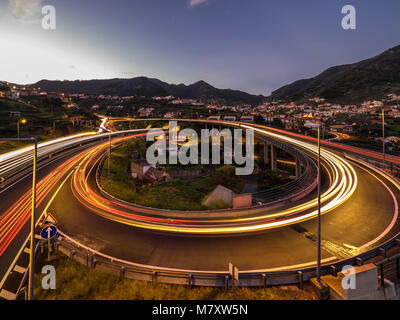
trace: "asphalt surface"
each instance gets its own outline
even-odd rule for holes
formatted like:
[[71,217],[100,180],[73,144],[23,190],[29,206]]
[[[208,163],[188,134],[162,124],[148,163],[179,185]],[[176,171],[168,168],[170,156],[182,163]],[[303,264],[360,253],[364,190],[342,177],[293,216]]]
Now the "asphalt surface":
[[[22,195],[31,190],[32,186],[32,175],[30,174],[17,181],[10,188],[0,191],[0,212],[3,213],[10,207],[18,201]],[[30,233],[30,219],[29,219],[5,251],[0,257],[0,281],[1,281],[21,247]],[[74,152],[66,154],[59,158],[55,159],[45,166],[40,166],[37,170],[37,180],[38,182],[47,176],[51,172],[63,163],[69,158],[85,149],[86,147],[76,148]],[[36,209],[36,220],[37,220],[49,201],[53,193],[50,193]]]
[[[315,261],[316,253],[316,219],[296,225],[259,233],[238,236],[202,237],[184,236],[169,234],[158,234],[118,223],[105,219],[90,211],[75,198],[71,191],[70,177],[55,198],[49,210],[58,220],[59,229],[73,238],[94,249],[121,259],[154,266],[201,270],[216,270],[227,271],[229,261],[233,263],[241,270],[255,270],[294,266]],[[392,221],[396,209],[392,196],[386,187],[367,171],[354,165],[359,181],[356,191],[348,201],[326,215],[322,219],[323,242],[322,240],[322,258],[344,259],[384,242],[400,231],[399,218],[391,230],[368,247],[362,246],[381,235]],[[0,258],[0,280],[7,270],[29,233],[29,220]],[[0,193],[0,212],[3,212],[17,201],[21,195],[30,190],[32,177],[28,176],[17,183],[5,192]],[[72,155],[68,155],[51,163],[38,171],[38,180],[43,178]],[[54,193],[51,192],[37,209],[38,217]],[[400,200],[400,192],[391,185],[391,183],[380,177],[393,191],[396,198]]]
[[[307,221],[298,225],[272,230],[263,233],[230,237],[204,237],[182,236],[170,234],[158,234],[114,222],[96,215],[75,199],[71,191],[70,180],[62,188],[49,209],[59,221],[59,228],[74,239],[100,252],[125,260],[154,266],[201,270],[227,270],[229,261],[233,263],[241,270],[267,269],[298,265],[315,261],[316,253],[316,219]],[[336,257],[336,259],[344,259],[369,248],[359,248],[381,235],[391,222],[395,211],[395,206],[392,196],[385,186],[365,170],[355,166],[359,181],[357,189],[350,199],[344,204],[322,217],[323,244],[322,258]],[[392,230],[372,246],[382,243],[400,230],[398,221]],[[398,191],[395,195],[400,198]]]

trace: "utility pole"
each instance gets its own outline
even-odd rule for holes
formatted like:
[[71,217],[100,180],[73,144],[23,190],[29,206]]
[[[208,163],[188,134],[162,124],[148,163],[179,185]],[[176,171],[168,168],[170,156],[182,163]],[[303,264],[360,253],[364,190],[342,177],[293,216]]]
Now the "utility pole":
[[384,115],[384,111],[386,110],[382,109],[382,141],[383,157],[383,171],[385,168],[385,130],[384,126],[385,124]]
[[17,123],[17,137],[19,140],[20,136],[20,123],[24,124],[28,121],[25,119],[19,119]]
[[320,153],[321,152],[320,145],[320,127],[318,127],[318,180],[318,212],[317,233],[317,282],[321,284],[320,274],[321,256],[321,180]]
[[32,176],[33,174],[32,185],[32,207],[31,222],[30,245],[30,263],[29,274],[28,295],[28,299],[33,301],[34,297],[34,271],[35,257],[34,259],[35,253],[35,230],[36,208],[36,174],[37,152],[37,138],[32,138],[34,141],[34,150],[33,167],[33,171]]
[[111,152],[111,132],[109,132],[109,150],[108,154],[109,152],[108,159],[108,183],[110,183],[110,168]]
[[34,143],[33,163],[32,182],[32,198],[31,213],[30,236],[30,249],[29,268],[28,293],[28,299],[33,301],[34,297],[33,293],[34,285],[34,274],[35,252],[35,244],[36,206],[36,178],[37,168],[36,170],[37,164],[37,139],[33,137],[31,138],[0,138],[0,141],[33,141]]

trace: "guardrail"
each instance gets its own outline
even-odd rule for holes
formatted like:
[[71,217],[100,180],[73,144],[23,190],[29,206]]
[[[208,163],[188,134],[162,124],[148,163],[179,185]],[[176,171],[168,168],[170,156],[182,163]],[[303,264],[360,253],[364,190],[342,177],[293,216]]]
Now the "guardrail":
[[[269,271],[268,269],[255,271],[245,271],[239,272],[239,280],[234,282],[228,271],[207,271],[185,270],[143,265],[123,260],[103,254],[79,243],[60,232],[62,236],[57,239],[56,246],[60,251],[72,259],[88,267],[107,272],[124,277],[132,279],[171,284],[176,284],[192,286],[203,286],[224,287],[226,288],[234,286],[247,287],[263,287],[281,285],[297,284],[302,289],[304,283],[312,278],[316,277],[316,271],[315,267],[309,267],[278,271]],[[400,234],[386,242],[379,247],[351,258],[335,262],[330,264],[329,263],[321,265],[321,275],[336,275],[346,265],[358,266],[363,264],[364,262],[377,256],[384,255],[391,247],[400,246]]]
[[[304,191],[310,186],[315,186],[315,182],[317,178],[317,168],[314,162],[303,152],[293,147],[286,143],[281,142],[261,135],[257,135],[265,142],[267,142],[287,152],[297,158],[301,163],[305,169],[298,179],[292,181],[286,184],[265,190],[257,191],[252,193],[253,199],[255,199],[255,202],[262,201],[270,201],[274,200],[278,198],[283,198],[298,191],[302,187]],[[304,187],[305,183],[308,186]]]
[[400,254],[397,254],[397,255],[387,258],[380,262],[376,263],[377,268],[378,267],[379,271],[381,287],[385,287],[385,278],[388,279],[394,280],[394,282],[399,283],[400,281]]

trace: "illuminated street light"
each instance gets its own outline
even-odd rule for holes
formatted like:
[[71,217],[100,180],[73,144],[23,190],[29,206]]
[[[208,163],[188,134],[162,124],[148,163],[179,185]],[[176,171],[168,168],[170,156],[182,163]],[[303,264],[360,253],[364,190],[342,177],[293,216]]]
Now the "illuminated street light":
[[384,113],[385,109],[382,109],[382,140],[383,156],[383,171],[385,168],[385,130],[384,125],[385,127]]
[[20,123],[22,124],[26,124],[27,122],[27,120],[25,119],[20,119],[19,121],[18,119],[17,126],[17,137],[20,138]]
[[318,283],[321,284],[320,272],[321,258],[321,170],[320,166],[321,158],[320,137],[320,125],[318,128],[318,172],[318,211],[317,232],[317,273],[316,271],[317,279]]

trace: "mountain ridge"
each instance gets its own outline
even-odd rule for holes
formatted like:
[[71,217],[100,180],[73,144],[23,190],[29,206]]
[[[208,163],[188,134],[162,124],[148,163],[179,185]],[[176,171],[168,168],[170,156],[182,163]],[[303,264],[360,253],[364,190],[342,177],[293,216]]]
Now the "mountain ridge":
[[329,68],[314,77],[306,79],[301,79],[284,86],[272,92],[268,99],[271,100],[281,99],[286,100],[298,100],[304,98],[319,97],[331,100],[342,100],[359,101],[369,98],[378,98],[385,94],[400,91],[400,44],[385,51],[377,56],[355,63],[335,66]]
[[266,96],[250,94],[239,90],[227,89],[219,89],[206,82],[201,80],[189,85],[181,84],[170,84],[155,78],[142,77],[129,78],[125,79],[121,78],[105,79],[81,80],[48,80],[44,79],[27,86],[31,88],[39,87],[44,91],[52,92],[79,93],[94,95],[98,95],[102,94],[107,95],[130,96],[145,96],[147,97],[172,95],[181,98],[206,99],[222,99],[228,102],[232,102],[254,104],[258,104],[265,100]]

